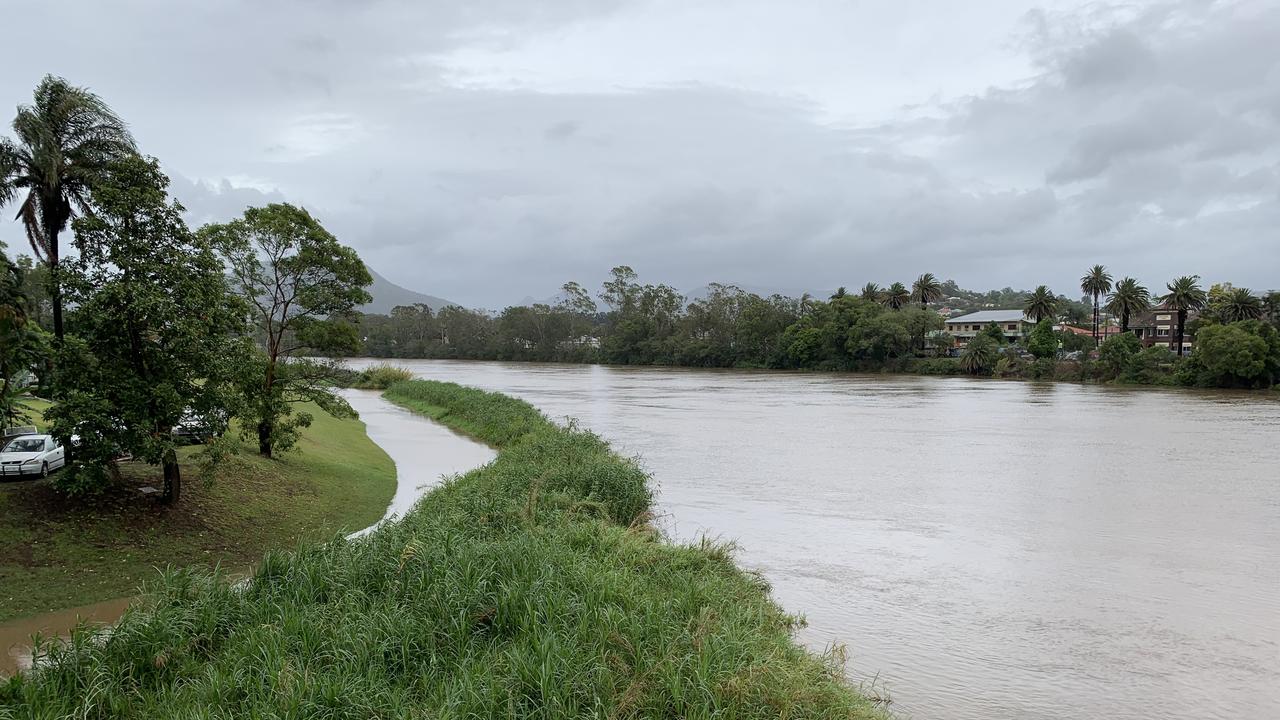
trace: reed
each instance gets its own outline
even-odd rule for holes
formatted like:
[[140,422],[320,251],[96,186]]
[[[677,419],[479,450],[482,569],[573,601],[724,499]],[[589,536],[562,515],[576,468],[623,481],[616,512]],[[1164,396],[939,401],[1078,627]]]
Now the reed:
[[497,459],[428,493],[404,519],[355,540],[335,539],[265,556],[251,582],[232,587],[207,571],[170,571],[155,584],[149,604],[128,614],[108,637],[78,634],[68,644],[46,647],[46,668],[0,687],[0,718],[51,717],[175,718],[181,717],[434,718],[877,718],[884,711],[843,681],[839,654],[810,655],[792,639],[799,621],[771,602],[765,581],[736,567],[729,547],[713,543],[671,544],[649,526],[652,498],[646,473],[589,432],[554,425],[521,400],[442,383],[416,381],[392,385],[388,397],[499,447]]

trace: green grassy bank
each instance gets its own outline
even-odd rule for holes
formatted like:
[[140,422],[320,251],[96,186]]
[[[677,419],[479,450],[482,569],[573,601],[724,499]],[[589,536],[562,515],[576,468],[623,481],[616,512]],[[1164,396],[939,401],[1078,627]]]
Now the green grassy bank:
[[359,420],[338,420],[315,411],[315,422],[301,437],[298,450],[271,460],[262,458],[247,444],[215,472],[211,482],[203,482],[192,459],[199,447],[181,449],[185,480],[181,502],[169,508],[138,492],[139,485],[160,485],[157,469],[124,464],[125,483],[101,497],[74,501],[58,494],[45,482],[0,482],[0,578],[0,620],[88,604],[132,594],[160,568],[198,563],[240,569],[257,562],[265,550],[329,537],[339,530],[364,528],[381,518],[395,490],[395,467],[389,457],[367,437]]
[[430,492],[404,520],[352,541],[342,539],[266,555],[251,583],[235,588],[198,570],[174,572],[156,589],[147,609],[129,613],[110,636],[95,641],[82,635],[51,654],[56,664],[0,687],[0,717],[83,717],[530,718],[875,718],[882,713],[843,682],[835,659],[808,655],[791,637],[797,622],[770,601],[765,581],[736,567],[727,548],[713,544],[680,547],[664,541],[649,525],[651,498],[646,474],[589,433],[557,428],[524,402],[453,385],[419,381],[393,385],[387,397],[501,448],[496,461]]

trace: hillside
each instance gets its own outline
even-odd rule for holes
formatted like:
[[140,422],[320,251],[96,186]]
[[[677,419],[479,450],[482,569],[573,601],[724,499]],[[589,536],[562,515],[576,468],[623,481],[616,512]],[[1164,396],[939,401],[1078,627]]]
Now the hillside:
[[361,312],[373,314],[389,314],[395,306],[410,306],[416,304],[425,304],[435,311],[447,306],[459,304],[445,299],[417,292],[395,284],[371,269],[369,269],[374,282],[367,288],[373,299],[370,303],[358,308]]

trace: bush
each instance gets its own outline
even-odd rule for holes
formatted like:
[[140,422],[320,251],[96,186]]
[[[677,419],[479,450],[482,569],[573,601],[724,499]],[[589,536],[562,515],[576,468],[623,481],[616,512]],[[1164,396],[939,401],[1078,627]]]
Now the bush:
[[1053,329],[1052,321],[1045,319],[1036,325],[1027,340],[1027,350],[1038,359],[1052,358],[1056,356],[1059,343],[1057,334]]
[[1269,325],[1252,319],[1224,325],[1205,325],[1196,335],[1195,349],[1184,367],[1184,378],[1192,384],[1207,387],[1269,387],[1280,378],[1280,331]]
[[1099,362],[1104,378],[1113,380],[1127,375],[1135,358],[1142,350],[1142,345],[1138,338],[1133,333],[1123,333],[1112,336],[1103,342],[1099,351]]
[[353,384],[355,388],[385,390],[397,383],[413,380],[413,374],[410,370],[400,367],[387,364],[379,364],[368,368],[361,372]]

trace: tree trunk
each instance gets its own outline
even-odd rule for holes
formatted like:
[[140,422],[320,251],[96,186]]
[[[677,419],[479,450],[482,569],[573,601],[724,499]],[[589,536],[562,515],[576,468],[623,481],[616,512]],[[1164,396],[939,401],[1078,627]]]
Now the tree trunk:
[[49,284],[53,315],[54,333],[59,348],[64,338],[63,307],[61,285],[59,276],[60,256],[58,241],[58,231],[50,213],[46,212],[43,219],[48,246],[48,263],[50,271]]
[[259,452],[262,457],[272,458],[273,446],[271,436],[274,429],[270,421],[264,420],[259,423],[257,428],[258,434]]
[[1122,314],[1122,333],[1127,333],[1129,329],[1130,315],[1128,311],[1124,311]]
[[163,501],[167,504],[176,504],[180,498],[181,492],[181,477],[180,468],[174,450],[170,449],[166,454],[163,463],[164,489]]
[[1177,355],[1181,357],[1183,354],[1183,340],[1185,327],[1186,311],[1178,310],[1177,329],[1177,336],[1176,340],[1177,344],[1176,349]]

